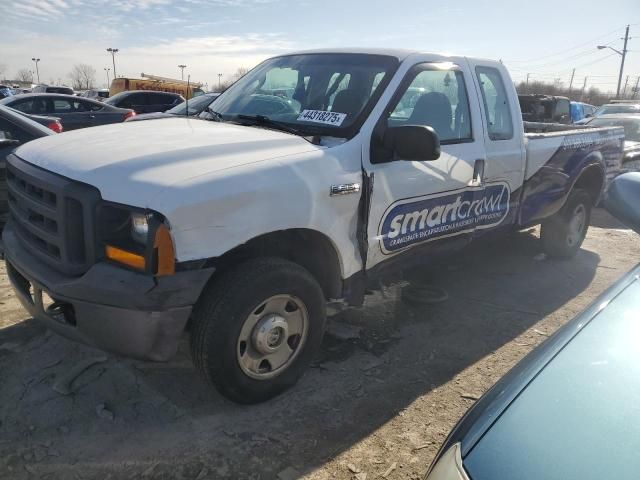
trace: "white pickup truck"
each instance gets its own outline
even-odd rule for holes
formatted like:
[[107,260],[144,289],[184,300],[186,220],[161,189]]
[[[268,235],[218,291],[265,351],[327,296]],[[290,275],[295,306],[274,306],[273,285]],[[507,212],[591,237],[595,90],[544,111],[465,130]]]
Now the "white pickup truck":
[[501,62],[398,50],[326,50],[283,55],[261,63],[218,98],[201,118],[174,118],[90,128],[41,139],[18,148],[7,162],[11,217],[3,235],[9,277],[23,305],[35,317],[63,335],[120,354],[161,361],[175,354],[180,336],[189,331],[194,364],[227,398],[246,403],[261,402],[287,389],[299,379],[322,341],[327,301],[362,305],[366,288],[406,267],[427,264],[436,256],[463,246],[490,231],[507,231],[542,223],[542,246],[551,257],[571,257],[580,246],[588,228],[591,208],[605,188],[607,167],[620,164],[624,136],[621,128],[575,129],[565,126],[537,126],[538,133],[525,133],[513,83]]

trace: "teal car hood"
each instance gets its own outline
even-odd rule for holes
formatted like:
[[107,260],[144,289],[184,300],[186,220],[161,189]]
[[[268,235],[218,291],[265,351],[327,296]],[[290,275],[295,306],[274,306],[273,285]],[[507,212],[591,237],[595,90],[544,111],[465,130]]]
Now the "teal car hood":
[[465,457],[464,466],[474,480],[504,479],[541,480],[594,479],[614,478],[618,479],[637,478],[640,467],[640,355],[640,282],[636,273],[634,280],[614,298],[562,349],[515,399]]

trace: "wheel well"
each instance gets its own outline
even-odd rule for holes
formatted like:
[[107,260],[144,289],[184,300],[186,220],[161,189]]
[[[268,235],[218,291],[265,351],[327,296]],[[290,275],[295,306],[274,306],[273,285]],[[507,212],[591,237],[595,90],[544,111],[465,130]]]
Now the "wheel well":
[[604,175],[601,168],[594,165],[583,171],[574,184],[574,188],[579,188],[585,190],[591,197],[594,204],[597,202],[602,190],[604,179]]
[[335,248],[329,238],[319,232],[308,229],[291,229],[268,233],[252,239],[246,243],[235,248],[214,260],[213,264],[217,268],[214,277],[240,262],[251,258],[272,256],[286,259],[296,263],[307,269],[313,275],[320,285],[326,298],[340,298],[342,294],[342,278],[339,258]]

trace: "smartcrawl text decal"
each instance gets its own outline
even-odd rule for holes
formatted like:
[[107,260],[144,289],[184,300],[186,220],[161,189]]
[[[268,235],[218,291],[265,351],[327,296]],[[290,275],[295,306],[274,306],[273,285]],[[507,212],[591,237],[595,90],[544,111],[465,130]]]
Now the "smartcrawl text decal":
[[467,188],[440,194],[412,198],[398,201],[387,210],[380,224],[379,237],[383,253],[390,254],[414,244],[469,232],[475,229],[484,229],[496,226],[502,222],[507,215],[509,210],[510,190],[506,183],[500,182],[477,187]]

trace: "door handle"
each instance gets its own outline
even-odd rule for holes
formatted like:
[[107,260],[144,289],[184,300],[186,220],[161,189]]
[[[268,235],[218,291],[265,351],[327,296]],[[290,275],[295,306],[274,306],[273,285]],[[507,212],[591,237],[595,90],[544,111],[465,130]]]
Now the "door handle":
[[483,184],[485,164],[485,159],[477,159],[474,164],[473,177],[469,185],[475,186],[479,186]]

